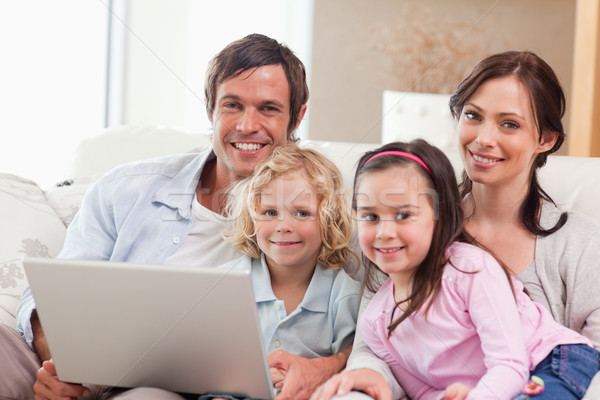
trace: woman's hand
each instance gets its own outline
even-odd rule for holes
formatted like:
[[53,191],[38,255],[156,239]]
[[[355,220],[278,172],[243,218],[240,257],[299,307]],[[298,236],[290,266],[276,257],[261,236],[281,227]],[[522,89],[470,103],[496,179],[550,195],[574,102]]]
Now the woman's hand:
[[363,392],[376,400],[391,400],[391,391],[384,379],[379,373],[369,369],[357,369],[355,370],[347,370],[335,375],[317,389],[312,395],[311,400],[329,400],[335,396],[343,396],[354,390]]

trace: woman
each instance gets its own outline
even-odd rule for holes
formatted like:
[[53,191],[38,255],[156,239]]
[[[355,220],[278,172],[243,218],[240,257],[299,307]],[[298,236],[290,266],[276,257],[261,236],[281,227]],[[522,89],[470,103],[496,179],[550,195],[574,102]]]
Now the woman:
[[[557,321],[589,338],[596,348],[600,350],[600,294],[597,289],[600,278],[600,228],[585,216],[572,212],[561,212],[538,184],[537,169],[544,165],[548,155],[558,150],[566,138],[561,121],[565,111],[565,97],[556,76],[548,64],[532,52],[508,51],[485,58],[459,86],[450,101],[451,112],[456,120],[460,151],[465,168],[461,189],[466,219],[466,230],[483,246],[504,263],[515,276],[522,280],[534,300],[548,307]],[[386,368],[376,361],[363,344],[355,341],[355,348],[348,364],[350,368],[369,368],[373,371],[371,380],[355,379],[351,370],[336,376],[314,393],[313,398],[328,398],[334,394],[342,395],[352,389],[361,390],[376,398],[385,399],[390,397],[389,389],[383,386],[387,380],[395,398],[401,393]],[[585,398],[600,398],[600,379],[596,377]]]
[[600,269],[596,268],[600,259],[600,231],[591,219],[576,213],[561,212],[538,184],[537,170],[546,163],[547,156],[559,149],[565,137],[561,121],[565,110],[565,98],[557,78],[552,70],[541,58],[530,52],[511,51],[491,56],[483,60],[459,86],[450,101],[450,108],[456,120],[460,151],[465,169],[461,186],[466,219],[466,229],[473,237],[506,264],[513,274],[523,281],[534,300],[548,307],[557,321],[591,339],[596,348],[600,348],[600,296],[596,288],[600,279]]

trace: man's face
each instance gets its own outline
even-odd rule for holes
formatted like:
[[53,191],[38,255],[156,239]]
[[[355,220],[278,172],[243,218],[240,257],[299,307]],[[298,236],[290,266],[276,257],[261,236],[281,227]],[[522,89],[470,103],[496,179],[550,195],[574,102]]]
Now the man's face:
[[213,148],[217,158],[217,175],[232,181],[252,174],[257,164],[271,153],[275,147],[287,143],[287,129],[290,119],[290,90],[284,69],[281,65],[270,65],[247,70],[238,76],[226,80],[217,86],[214,111],[210,117],[214,129]]

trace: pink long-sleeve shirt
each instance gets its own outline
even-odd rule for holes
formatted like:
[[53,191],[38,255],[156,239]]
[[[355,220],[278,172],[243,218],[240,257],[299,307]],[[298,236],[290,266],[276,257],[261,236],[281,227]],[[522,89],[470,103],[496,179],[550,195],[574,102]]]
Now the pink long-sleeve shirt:
[[[534,302],[524,293],[522,283],[513,279],[516,301],[505,274],[494,258],[480,248],[464,243],[453,243],[446,252],[450,262],[445,266],[439,294],[425,317],[421,311],[401,322],[388,338],[388,329],[395,304],[393,283],[389,278],[376,294],[362,314],[359,321],[364,341],[376,355],[389,364],[396,378],[412,399],[442,399],[445,387],[457,381],[474,388],[466,399],[511,399],[519,392],[529,376],[529,372],[559,344],[590,343],[588,339],[554,321],[550,313],[542,306]],[[402,313],[398,309],[392,318],[397,319]]]

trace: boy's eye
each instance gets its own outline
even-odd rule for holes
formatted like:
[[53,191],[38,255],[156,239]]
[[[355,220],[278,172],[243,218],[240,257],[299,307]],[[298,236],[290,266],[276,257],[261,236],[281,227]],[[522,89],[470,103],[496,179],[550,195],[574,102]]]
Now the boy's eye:
[[304,211],[298,210],[300,211],[296,211],[295,215],[301,218],[306,218],[310,216],[310,213],[306,211]]

